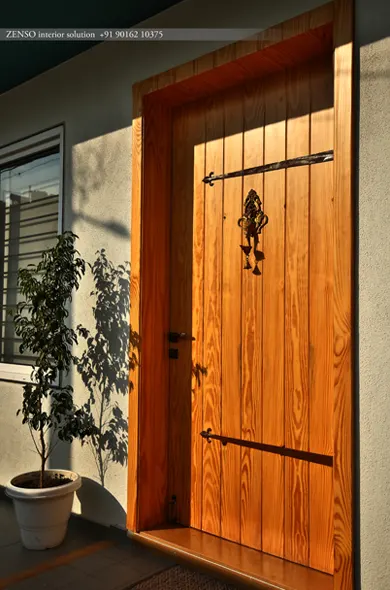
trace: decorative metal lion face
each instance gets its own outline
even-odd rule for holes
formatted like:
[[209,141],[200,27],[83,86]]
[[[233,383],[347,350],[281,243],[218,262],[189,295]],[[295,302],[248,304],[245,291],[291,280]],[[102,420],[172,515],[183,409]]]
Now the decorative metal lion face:
[[244,214],[238,221],[238,225],[243,229],[245,237],[247,241],[247,245],[242,245],[240,246],[246,257],[245,269],[252,269],[251,265],[249,261],[249,256],[252,249],[252,240],[253,242],[253,247],[256,263],[253,273],[258,275],[261,274],[258,268],[258,262],[264,257],[263,254],[257,251],[258,237],[264,227],[268,222],[268,217],[261,208],[262,204],[259,196],[253,188],[248,193],[244,203]]

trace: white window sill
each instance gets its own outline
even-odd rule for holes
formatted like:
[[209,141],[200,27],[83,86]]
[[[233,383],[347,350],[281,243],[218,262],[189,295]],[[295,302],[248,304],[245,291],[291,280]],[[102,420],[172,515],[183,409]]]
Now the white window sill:
[[31,365],[18,365],[14,364],[0,363],[0,380],[12,381],[25,383],[26,382],[32,382],[30,377],[32,370]]
[[[32,365],[18,365],[14,364],[0,363],[0,381],[9,381],[23,383],[32,383],[31,377],[32,369]],[[56,387],[59,385],[59,381],[58,376],[53,386]]]

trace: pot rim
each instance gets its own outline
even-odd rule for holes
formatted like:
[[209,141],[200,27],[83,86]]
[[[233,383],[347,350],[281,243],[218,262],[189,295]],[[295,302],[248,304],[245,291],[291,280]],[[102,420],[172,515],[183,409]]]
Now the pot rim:
[[80,475],[70,470],[56,469],[46,469],[44,473],[52,473],[61,474],[73,480],[66,484],[59,486],[47,488],[22,488],[16,485],[16,481],[20,478],[26,478],[30,476],[40,472],[37,470],[20,474],[12,478],[5,486],[5,492],[7,496],[13,499],[30,500],[60,497],[73,492],[80,488],[82,484],[82,480]]

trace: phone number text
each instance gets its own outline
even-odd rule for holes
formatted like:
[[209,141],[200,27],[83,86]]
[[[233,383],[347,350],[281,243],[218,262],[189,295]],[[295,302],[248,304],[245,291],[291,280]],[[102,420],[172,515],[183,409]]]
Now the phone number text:
[[155,30],[130,29],[126,30],[106,30],[99,36],[105,39],[140,39],[156,40],[163,39],[165,33],[161,30]]

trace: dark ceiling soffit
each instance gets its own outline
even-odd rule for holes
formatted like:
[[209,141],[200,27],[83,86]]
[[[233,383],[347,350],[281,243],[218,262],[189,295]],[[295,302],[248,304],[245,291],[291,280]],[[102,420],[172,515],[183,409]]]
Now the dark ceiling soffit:
[[[134,26],[178,3],[178,0],[147,0],[143,2],[123,2],[123,0],[112,0],[107,4],[107,0],[99,0],[84,2],[69,0],[64,4],[55,4],[48,1],[26,4],[21,11],[19,3],[6,3],[2,9],[2,28],[11,28],[15,29],[28,28],[125,28]],[[53,42],[5,41],[0,43],[0,70],[2,74],[0,78],[0,95],[25,82],[95,46],[98,42],[77,41],[73,42]]]

